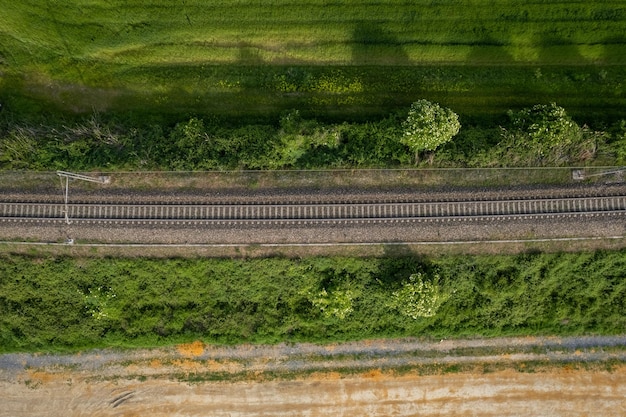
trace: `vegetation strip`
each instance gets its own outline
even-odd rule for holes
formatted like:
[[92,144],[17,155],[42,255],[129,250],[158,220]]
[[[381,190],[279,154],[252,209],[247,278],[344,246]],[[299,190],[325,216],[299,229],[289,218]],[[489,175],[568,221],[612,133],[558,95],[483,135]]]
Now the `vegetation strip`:
[[111,346],[152,346],[199,339],[212,343],[316,341],[418,336],[437,338],[470,335],[626,334],[625,308],[626,284],[622,278],[626,272],[625,251],[620,250],[569,254],[522,254],[514,256],[473,256],[354,258],[183,259],[73,258],[57,256],[1,255],[0,270],[0,345],[4,351],[74,349]]
[[[613,166],[613,178],[623,180],[623,171],[620,166],[626,165],[626,120],[622,113],[603,121],[593,121],[589,113],[575,121],[564,108],[553,103],[549,105],[537,105],[509,112],[504,107],[496,119],[479,121],[460,116],[462,127],[455,138],[446,137],[447,142],[438,141],[436,149],[420,134],[418,139],[406,141],[405,136],[416,128],[409,125],[408,106],[381,119],[377,118],[366,122],[325,122],[305,117],[297,110],[287,111],[266,121],[257,120],[252,124],[240,120],[235,124],[213,117],[185,117],[175,123],[152,121],[137,123],[131,120],[97,114],[80,118],[70,125],[63,119],[24,118],[10,110],[0,113],[0,169],[48,171],[52,169],[77,171],[156,170],[171,171],[278,170],[273,179],[284,176],[293,183],[298,181],[288,169],[315,169],[306,178],[316,181],[321,169],[388,168],[431,167],[468,168],[588,166]],[[441,178],[451,180],[460,185],[488,179],[477,177],[480,171],[467,178],[458,178],[451,172],[424,172],[423,184]],[[547,169],[543,172],[533,171],[522,183],[536,183],[540,177],[548,184],[571,180],[571,171],[563,177],[552,177]],[[501,179],[482,171],[494,184],[501,184],[520,179],[512,170]],[[253,179],[272,179],[270,174],[253,174],[248,171],[241,174],[246,185],[254,185]],[[421,132],[445,132],[446,123],[433,117],[432,125]],[[220,173],[222,179],[231,180],[226,173]],[[397,182],[401,173],[390,177]],[[187,175],[181,171],[181,180]]]
[[394,339],[314,345],[305,343],[268,345],[223,346],[207,345],[199,341],[160,349],[119,350],[111,349],[83,352],[79,355],[71,354],[46,355],[17,353],[0,355],[0,373],[4,379],[19,377],[25,369],[31,375],[35,372],[55,373],[80,372],[84,377],[99,380],[115,380],[129,378],[175,378],[185,381],[223,381],[283,379],[292,379],[309,376],[313,373],[337,373],[343,377],[370,370],[376,370],[396,375],[416,372],[423,374],[473,371],[482,366],[483,372],[512,368],[527,372],[565,366],[608,370],[626,362],[624,335],[613,336],[505,338],[483,339],[457,339],[434,342],[415,339]]

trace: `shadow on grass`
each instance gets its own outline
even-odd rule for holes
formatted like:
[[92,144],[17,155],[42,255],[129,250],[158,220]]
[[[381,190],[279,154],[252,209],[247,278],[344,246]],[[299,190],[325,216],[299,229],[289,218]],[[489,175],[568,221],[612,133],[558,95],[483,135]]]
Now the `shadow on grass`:
[[466,59],[468,63],[480,65],[507,65],[515,63],[512,55],[506,51],[504,43],[490,36],[486,35],[478,42],[473,45]]
[[537,42],[539,52],[538,57],[539,62],[546,63],[551,63],[563,65],[568,64],[572,64],[576,65],[583,64],[588,64],[587,59],[581,55],[578,45],[574,44],[570,41],[560,36],[548,35],[541,35]]
[[603,49],[600,61],[600,63],[606,64],[625,65],[626,63],[626,36],[622,35],[606,38],[603,42]]
[[425,257],[420,255],[407,244],[386,244],[383,250],[384,256],[379,259],[378,272],[379,270],[378,280],[386,286],[393,287],[407,280],[412,274],[420,272],[430,273],[433,267],[432,263]]
[[352,64],[357,65],[370,65],[374,64],[397,65],[409,65],[410,61],[408,55],[396,37],[390,32],[385,30],[383,26],[375,22],[367,21],[362,21],[357,23],[353,31],[352,48]]

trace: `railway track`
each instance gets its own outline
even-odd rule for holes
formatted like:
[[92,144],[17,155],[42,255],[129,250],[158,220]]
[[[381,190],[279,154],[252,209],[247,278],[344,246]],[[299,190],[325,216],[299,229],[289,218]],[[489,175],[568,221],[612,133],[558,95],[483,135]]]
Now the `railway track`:
[[626,196],[622,195],[607,196],[529,199],[513,199],[466,201],[414,202],[381,202],[272,204],[254,203],[226,204],[166,204],[72,203],[0,202],[0,222],[64,222],[68,221],[80,223],[217,223],[289,223],[342,222],[388,222],[493,219],[499,218],[516,219],[556,216],[613,216],[626,214]]

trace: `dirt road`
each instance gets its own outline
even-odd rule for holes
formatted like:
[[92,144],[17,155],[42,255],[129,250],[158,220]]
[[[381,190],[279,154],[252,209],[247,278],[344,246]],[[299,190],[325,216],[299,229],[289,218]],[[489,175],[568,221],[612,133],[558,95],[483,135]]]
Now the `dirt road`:
[[218,347],[205,345],[200,342],[164,349],[124,351],[94,351],[71,355],[0,354],[0,416],[380,416],[530,416],[626,416],[626,365],[625,336],[601,338],[518,338],[428,342],[416,340],[383,340],[327,345],[297,344],[293,345]]
[[136,380],[104,381],[92,382],[71,374],[53,376],[43,373],[30,375],[39,385],[33,386],[4,382],[0,384],[3,400],[0,416],[287,416],[463,416],[626,416],[626,368],[622,367],[612,372],[570,371],[556,371],[533,374],[505,371],[482,375],[466,373],[431,376],[408,375],[395,377],[373,372],[342,379],[332,374],[313,376],[297,381],[247,382],[209,382],[194,384],[159,379],[140,382]]

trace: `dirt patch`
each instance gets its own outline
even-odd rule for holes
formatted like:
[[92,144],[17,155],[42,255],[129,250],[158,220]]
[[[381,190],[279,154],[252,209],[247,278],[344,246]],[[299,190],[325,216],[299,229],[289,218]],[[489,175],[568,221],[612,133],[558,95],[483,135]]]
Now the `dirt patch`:
[[373,380],[382,380],[385,376],[380,369],[375,369],[370,371],[362,373],[360,376],[363,378]]
[[338,372],[314,372],[304,379],[304,380],[311,381],[333,381],[338,380],[342,378],[342,375]]
[[158,359],[152,359],[149,364],[150,367],[155,369],[159,369],[162,368],[162,362]]
[[133,416],[137,415],[164,416],[391,416],[435,416],[474,415],[489,416],[546,415],[555,416],[626,415],[626,336],[605,337],[541,338],[519,338],[425,341],[412,339],[353,342],[328,345],[299,344],[226,346],[210,346],[199,342],[153,350],[121,351],[109,350],[69,355],[13,354],[0,355],[0,416]]
[[64,383],[72,378],[72,372],[52,372],[33,370],[28,370],[25,377],[24,381],[26,385],[36,386],[52,384],[57,383],[60,381]]
[[177,350],[179,351],[181,355],[192,357],[196,357],[201,356],[204,352],[204,344],[200,341],[196,341],[189,344],[182,344],[177,346]]

